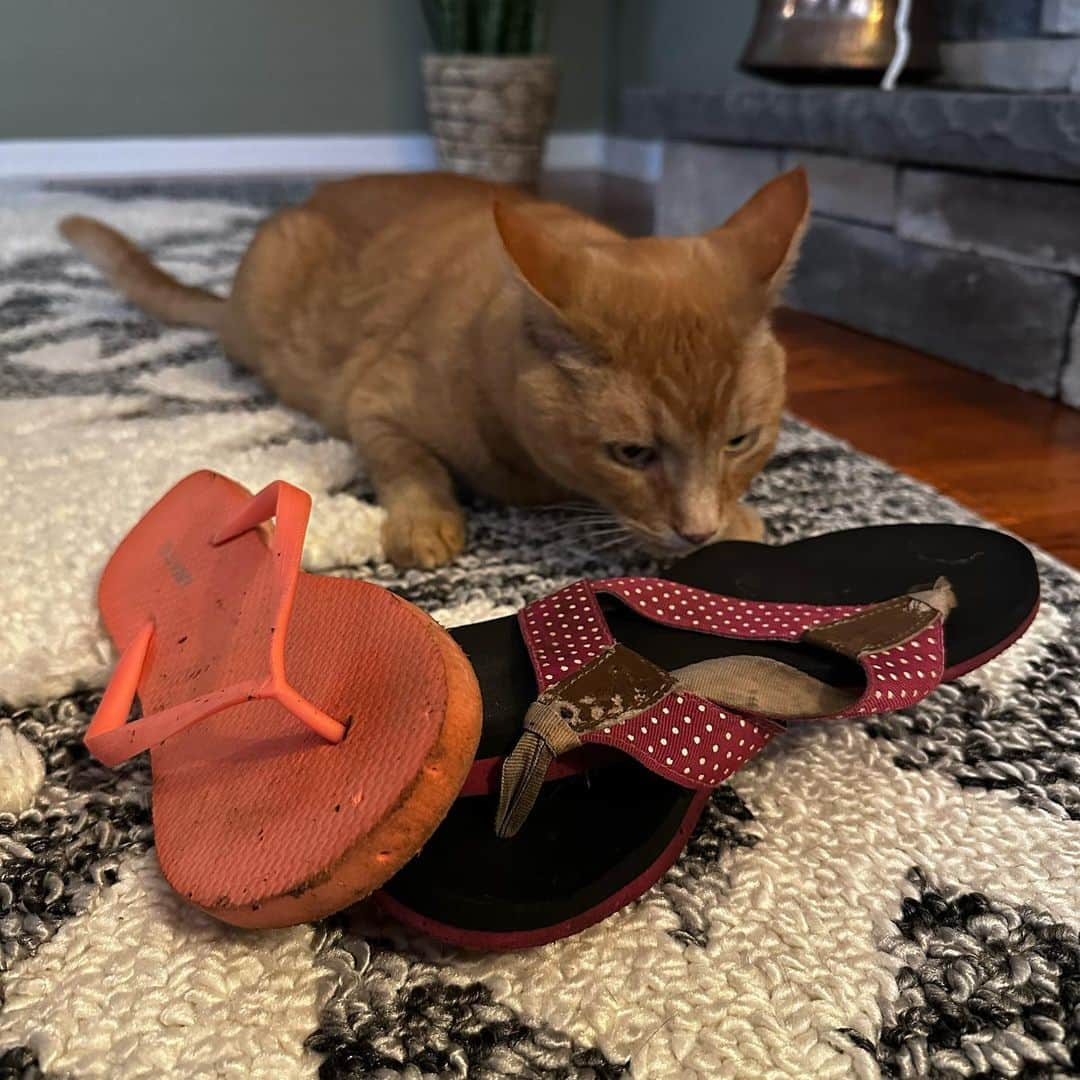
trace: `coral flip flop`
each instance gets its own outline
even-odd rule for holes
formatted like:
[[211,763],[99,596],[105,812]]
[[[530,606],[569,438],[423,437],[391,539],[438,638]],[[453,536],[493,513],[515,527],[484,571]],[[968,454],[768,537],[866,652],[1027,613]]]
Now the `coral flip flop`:
[[[369,894],[414,855],[450,808],[473,762],[482,713],[476,679],[460,648],[429,617],[400,598],[370,583],[301,573],[299,566],[311,498],[280,480],[254,496],[224,476],[203,470],[179,482],[137,523],[112,556],[99,583],[99,604],[104,623],[122,654],[85,742],[93,755],[110,766],[150,749],[153,775],[152,803],[157,853],[164,876],[181,895],[219,919],[242,926],[285,926],[327,915]],[[136,694],[143,716],[128,720]],[[275,517],[271,533],[259,525]]]
[[949,525],[914,525],[856,529],[778,547],[724,542],[685,558],[664,579],[624,578],[577,583],[525,608],[519,615],[453,631],[474,666],[484,695],[484,728],[478,758],[460,798],[419,855],[377,894],[381,905],[404,922],[448,942],[476,948],[513,948],[542,944],[580,931],[642,894],[678,857],[712,791],[793,722],[859,717],[913,705],[943,681],[957,677],[998,654],[1022,634],[1038,609],[1038,579],[1033,558],[1022,543],[991,530]]

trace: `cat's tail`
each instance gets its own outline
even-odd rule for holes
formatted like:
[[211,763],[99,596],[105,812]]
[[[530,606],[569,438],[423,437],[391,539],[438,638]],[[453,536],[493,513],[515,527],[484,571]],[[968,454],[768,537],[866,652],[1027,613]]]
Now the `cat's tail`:
[[185,285],[156,266],[149,257],[125,236],[100,221],[81,216],[68,216],[59,223],[59,232],[99,269],[119,291],[148,313],[166,322],[199,326],[220,331],[226,310],[226,301],[209,291]]

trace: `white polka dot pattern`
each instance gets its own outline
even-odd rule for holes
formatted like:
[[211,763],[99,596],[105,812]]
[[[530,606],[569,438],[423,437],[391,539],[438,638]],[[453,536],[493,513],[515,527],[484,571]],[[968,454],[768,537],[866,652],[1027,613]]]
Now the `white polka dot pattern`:
[[[668,626],[724,637],[797,641],[807,630],[859,613],[868,605],[821,606],[800,604],[761,603],[722,596],[659,579],[625,577],[592,582],[578,582],[524,608],[518,617],[541,691],[550,690],[615,644],[595,595],[600,590],[617,596],[645,618]],[[659,774],[686,787],[713,787],[725,780],[783,728],[783,724],[744,714],[678,689],[656,705],[623,722],[583,734],[582,741],[617,747]],[[906,643],[860,657],[867,683],[860,698],[834,718],[863,716],[912,706],[939,684],[945,667],[943,627],[941,619]]]
[[838,718],[865,716],[907,707],[916,703],[937,687],[941,681],[945,667],[944,633],[941,619],[905,643],[881,652],[864,654],[859,660],[867,676],[867,688],[859,701],[843,712],[838,714]]
[[655,705],[620,724],[586,733],[583,742],[613,746],[632,756],[654,772],[684,787],[709,788],[719,785],[762,749],[771,738],[783,730],[782,726],[767,720],[746,717],[686,691],[676,689]]
[[577,671],[615,643],[589,581],[579,581],[523,608],[518,617],[523,637],[528,649],[541,691],[548,689]]

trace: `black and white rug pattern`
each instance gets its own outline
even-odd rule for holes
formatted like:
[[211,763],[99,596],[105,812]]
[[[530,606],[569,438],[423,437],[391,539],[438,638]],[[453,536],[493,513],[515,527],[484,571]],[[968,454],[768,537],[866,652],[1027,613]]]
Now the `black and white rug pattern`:
[[[146,764],[108,771],[88,758],[80,739],[113,660],[93,602],[96,578],[112,548],[150,502],[188,471],[211,466],[254,488],[282,476],[316,497],[304,562],[309,570],[368,577],[396,589],[449,625],[498,616],[578,576],[642,571],[650,564],[630,550],[594,546],[558,514],[473,506],[469,552],[444,570],[400,573],[382,561],[377,510],[350,451],[232,369],[206,333],[161,327],[120,301],[54,235],[63,213],[95,213],[140,238],[169,269],[198,284],[223,288],[266,202],[238,192],[149,189],[123,192],[0,192],[0,1077],[445,1077],[1063,1077],[1080,1073],[1080,576],[1044,558],[1045,607],[1025,639],[991,665],[906,712],[849,725],[809,727],[778,740],[720,791],[678,865],[641,900],[581,936],[540,949],[494,956],[450,951],[361,910],[316,925],[263,933],[234,931],[185,906],[162,881],[153,856]],[[793,419],[753,494],[776,542],[863,523],[975,519],[952,502]]]

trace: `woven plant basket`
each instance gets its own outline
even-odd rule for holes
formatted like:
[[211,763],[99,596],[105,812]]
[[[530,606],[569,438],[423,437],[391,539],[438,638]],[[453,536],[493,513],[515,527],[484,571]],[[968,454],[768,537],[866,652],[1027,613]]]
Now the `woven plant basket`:
[[540,170],[544,140],[552,117],[557,92],[557,69],[551,56],[496,57],[475,55],[427,55],[423,59],[427,109],[442,168],[495,181],[532,185],[536,182]]

